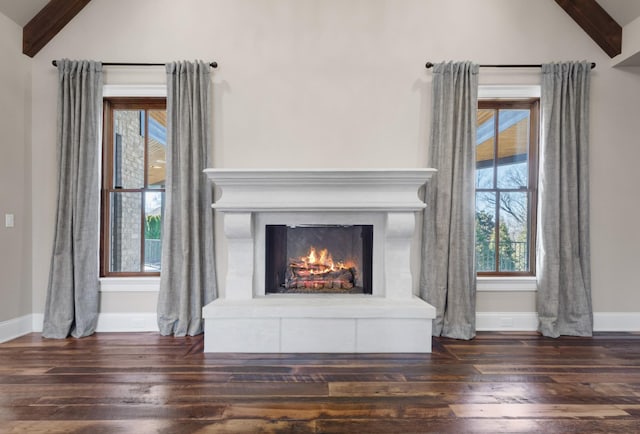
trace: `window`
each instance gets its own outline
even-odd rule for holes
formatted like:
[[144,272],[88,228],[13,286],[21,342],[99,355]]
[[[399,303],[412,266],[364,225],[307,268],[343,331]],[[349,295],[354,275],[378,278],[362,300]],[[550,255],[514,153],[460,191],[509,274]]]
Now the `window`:
[[105,98],[104,103],[104,126],[103,141],[101,239],[101,276],[158,276],[161,268],[162,221],[164,213],[164,199],[166,172],[166,98]]
[[476,265],[479,276],[535,276],[535,254],[539,111],[539,98],[516,100],[480,100],[478,106],[477,121],[476,177]]

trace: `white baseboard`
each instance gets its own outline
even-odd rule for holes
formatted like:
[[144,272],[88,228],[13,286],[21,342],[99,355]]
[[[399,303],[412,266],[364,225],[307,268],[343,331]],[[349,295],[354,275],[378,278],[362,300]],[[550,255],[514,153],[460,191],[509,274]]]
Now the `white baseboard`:
[[124,332],[159,331],[157,320],[157,314],[154,312],[139,312],[137,313],[103,313],[99,314],[98,321],[96,328],[96,332]]
[[636,332],[640,331],[640,312],[594,312],[594,331],[625,332]]
[[[478,331],[536,331],[538,325],[536,312],[477,312],[476,317],[476,327]],[[99,317],[96,332],[139,332],[143,331],[158,332],[156,312],[139,312],[137,313],[101,313]],[[594,332],[640,332],[640,312],[594,312]],[[0,323],[0,343],[13,339],[32,332],[41,332],[43,324],[43,314],[36,313],[9,320]]]
[[[102,313],[98,315],[98,324],[96,324],[96,332],[158,332],[158,322],[156,312],[125,312],[123,313]],[[34,321],[34,331],[38,332],[42,331],[43,314],[35,314],[34,317],[38,315],[38,321]]]
[[538,326],[537,314],[534,312],[476,312],[476,331],[536,331]]
[[34,313],[36,314],[32,314],[33,333],[34,332],[42,332],[43,326],[43,324],[44,314],[40,313]]
[[[154,331],[159,331],[157,323],[157,315],[153,312],[134,312],[132,313],[103,313],[99,314],[96,329],[97,332],[131,332]],[[11,337],[10,339],[32,332],[41,332],[43,327],[43,313],[36,313],[25,317],[29,323],[30,328],[18,335]],[[3,342],[2,338],[1,327],[0,330],[0,342]]]
[[[537,314],[534,312],[478,312],[476,315],[476,329],[479,331],[536,331],[538,326]],[[640,331],[640,312],[594,312],[594,332],[636,332]]]
[[24,316],[1,322],[0,323],[0,343],[8,341],[32,332],[33,330],[32,315],[24,315]]

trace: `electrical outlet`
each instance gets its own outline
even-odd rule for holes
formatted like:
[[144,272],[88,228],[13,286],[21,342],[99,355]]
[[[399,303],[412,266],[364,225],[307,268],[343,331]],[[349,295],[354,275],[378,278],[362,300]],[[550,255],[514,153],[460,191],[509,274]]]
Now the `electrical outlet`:
[[14,214],[5,214],[5,227],[10,228],[14,227]]

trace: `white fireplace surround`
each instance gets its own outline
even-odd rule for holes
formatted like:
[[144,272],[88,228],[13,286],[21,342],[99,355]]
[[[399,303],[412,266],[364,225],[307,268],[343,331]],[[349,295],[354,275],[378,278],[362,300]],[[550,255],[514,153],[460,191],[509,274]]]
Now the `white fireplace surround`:
[[[419,190],[428,180],[436,169],[341,169],[291,170],[269,169],[206,169],[205,173],[222,192],[213,207],[224,219],[224,233],[227,241],[228,267],[226,279],[219,298],[204,307],[205,331],[205,352],[431,352],[431,326],[436,310],[413,293],[413,277],[410,268],[411,243],[414,236],[416,214],[425,208],[425,204],[418,196]],[[301,225],[373,225],[373,257],[372,294],[265,294],[265,226],[274,224]]]

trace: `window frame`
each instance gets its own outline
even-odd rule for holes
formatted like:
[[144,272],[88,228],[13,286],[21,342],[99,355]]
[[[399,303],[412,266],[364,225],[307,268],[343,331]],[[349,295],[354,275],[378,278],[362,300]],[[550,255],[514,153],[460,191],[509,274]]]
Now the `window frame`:
[[[495,251],[496,271],[477,271],[476,276],[484,278],[515,277],[536,277],[536,271],[537,210],[538,194],[539,157],[540,137],[540,97],[514,97],[504,98],[487,97],[478,100],[477,110],[490,109],[498,111],[504,109],[530,109],[529,147],[528,152],[528,184],[526,190],[528,194],[528,232],[529,244],[528,255],[529,271],[498,271],[499,257],[499,247]],[[477,192],[522,192],[522,189],[498,188],[496,179],[498,152],[499,122],[495,122],[494,129],[494,150],[493,154],[494,162],[494,188],[479,188],[474,184],[474,204]],[[499,246],[499,201],[496,199],[496,225],[494,230],[496,234],[496,246]]]
[[[111,192],[128,193],[141,193],[143,198],[146,192],[166,192],[166,188],[148,188],[148,146],[149,134],[145,134],[143,187],[134,189],[115,188],[113,177],[114,169],[114,156],[115,136],[114,131],[115,123],[113,114],[115,110],[166,110],[166,97],[151,96],[147,97],[103,96],[103,120],[101,181],[100,240],[100,278],[121,277],[155,277],[160,276],[160,271],[134,271],[118,272],[110,271],[111,243],[111,230],[110,226],[111,216]],[[141,240],[144,240],[145,225],[143,220],[146,213],[141,212]],[[144,265],[144,243],[141,243],[141,265]],[[148,113],[145,122],[144,130],[149,132]]]

